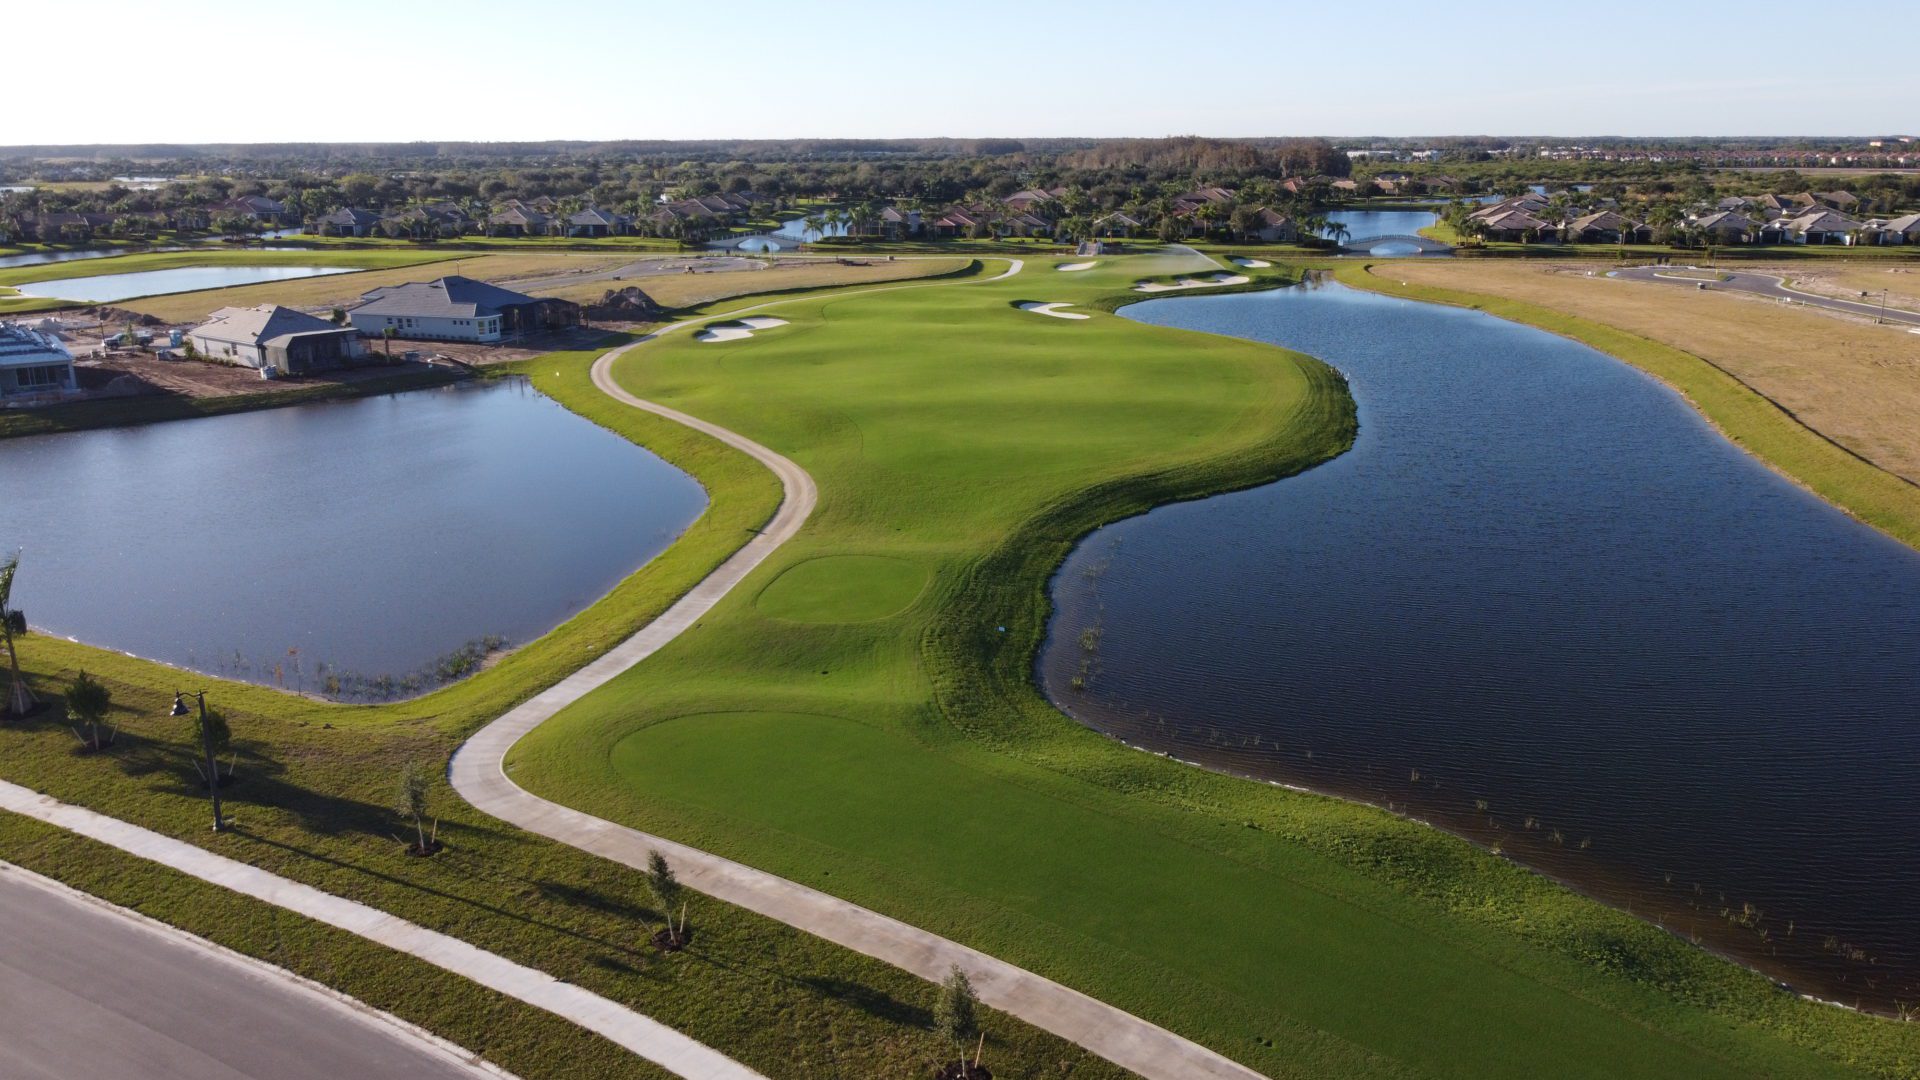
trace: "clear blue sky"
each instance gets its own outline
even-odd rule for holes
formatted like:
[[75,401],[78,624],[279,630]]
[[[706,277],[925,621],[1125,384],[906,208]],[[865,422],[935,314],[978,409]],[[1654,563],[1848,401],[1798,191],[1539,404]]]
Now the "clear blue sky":
[[1135,0],[973,0],[944,6],[904,0],[734,0],[712,5],[634,0],[41,0],[6,4],[7,103],[0,107],[0,143],[793,137],[1546,134],[1913,134],[1920,125],[1920,67],[1911,54],[1912,0],[1861,0],[1833,10],[1785,0],[1623,0],[1612,4],[1464,3],[1139,2]]

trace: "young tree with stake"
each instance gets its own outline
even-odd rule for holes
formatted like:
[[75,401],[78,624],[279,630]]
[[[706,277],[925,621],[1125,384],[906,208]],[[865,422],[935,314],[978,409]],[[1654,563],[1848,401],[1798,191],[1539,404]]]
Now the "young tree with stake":
[[[953,965],[947,978],[941,983],[933,1015],[935,1031],[953,1044],[960,1054],[959,1077],[969,1077],[978,1068],[983,1039],[978,1020],[978,998],[967,975],[957,965]],[[965,1043],[980,1039],[971,1063],[967,1060]]]
[[427,773],[414,762],[408,761],[403,768],[400,776],[398,808],[400,812],[411,819],[416,828],[417,844],[413,853],[423,856],[431,853],[424,823],[428,808],[429,779]]
[[[66,708],[70,717],[84,725],[87,731],[83,739],[95,752],[103,747],[100,728],[111,706],[111,693],[100,683],[82,670],[65,695]],[[104,742],[111,743],[114,735],[110,732]]]
[[[669,944],[679,945],[685,926],[685,909],[684,890],[666,859],[658,850],[651,850],[648,857],[647,882],[655,902],[666,921]],[[681,925],[676,929],[673,918],[673,909],[677,902],[681,905]]]

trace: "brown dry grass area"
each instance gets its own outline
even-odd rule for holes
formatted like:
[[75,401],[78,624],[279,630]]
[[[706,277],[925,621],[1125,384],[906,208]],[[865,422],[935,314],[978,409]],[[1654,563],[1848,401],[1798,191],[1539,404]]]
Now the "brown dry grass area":
[[599,300],[607,290],[636,285],[665,308],[685,308],[750,294],[798,289],[906,280],[953,272],[966,264],[966,259],[901,259],[889,262],[883,257],[867,257],[847,262],[781,259],[766,269],[695,273],[658,274],[541,289],[535,291],[584,303]]
[[[1809,292],[1868,303],[1879,303],[1881,290],[1887,290],[1886,301],[1888,307],[1920,312],[1920,268],[1904,266],[1844,265],[1811,269],[1803,267],[1786,268],[1779,271],[1790,287]],[[1863,299],[1862,292],[1871,294]]]
[[170,323],[196,323],[218,308],[272,303],[301,308],[345,307],[373,288],[457,274],[512,286],[510,279],[532,275],[609,270],[628,260],[600,255],[539,254],[510,254],[464,255],[456,259],[386,270],[373,270],[124,301],[115,306],[154,316]]
[[1804,424],[1895,475],[1920,483],[1920,354],[1920,337],[1895,329],[1782,305],[1775,301],[1586,275],[1590,267],[1508,263],[1407,260],[1393,265],[1391,276],[1425,285],[1510,297],[1600,322],[1685,350],[1716,364],[1795,415]]

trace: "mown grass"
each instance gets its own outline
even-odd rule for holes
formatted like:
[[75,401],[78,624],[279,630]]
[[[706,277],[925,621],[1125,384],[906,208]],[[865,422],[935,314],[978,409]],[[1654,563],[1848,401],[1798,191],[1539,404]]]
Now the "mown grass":
[[[1089,527],[1164,501],[1270,480],[1338,452],[1351,434],[1352,404],[1326,366],[1268,347],[1131,323],[1103,313],[1083,322],[1039,319],[1006,306],[1015,294],[1092,306],[1141,278],[1194,269],[1190,260],[1135,258],[1081,274],[1053,274],[1043,261],[1015,279],[798,298],[774,310],[791,325],[721,346],[671,336],[637,351],[617,371],[633,390],[730,426],[796,457],[822,484],[810,526],[683,639],[538,731],[512,758],[516,779],[582,807],[719,850],[982,946],[1194,1036],[1275,1076],[1913,1076],[1914,1029],[1797,1001],[1754,976],[1440,833],[1371,809],[1224,778],[1130,751],[1070,723],[1032,689],[1031,660],[1046,618],[1045,578]],[[436,792],[455,860],[400,857],[389,789],[403,759],[442,760],[462,732],[609,645],[743,540],[778,501],[769,477],[741,456],[592,392],[584,355],[523,364],[556,397],[690,470],[714,499],[697,530],[587,613],[469,683],[396,707],[334,707],[222,682],[214,690],[244,742],[236,810],[246,828],[219,843],[227,853],[367,901],[583,980],[778,1075],[916,1075],[931,1052],[919,1027],[926,986],[816,943],[711,904],[698,920],[750,926],[752,964],[727,951],[713,965],[760,982],[662,986],[607,944],[628,941],[636,919],[580,923],[639,894],[634,874],[501,828]],[[56,723],[0,729],[0,774],[194,841],[209,842],[178,725],[158,718],[179,674],[97,650],[30,637],[24,656],[45,687],[81,665],[108,679],[130,710],[127,742],[104,759],[80,755]],[[858,558],[803,584],[819,622],[775,617],[757,606],[763,588],[803,561],[850,554],[914,564],[928,582],[898,614],[839,604],[882,581]],[[1007,1074],[1107,1076],[1110,1069],[1002,1019]]]
[[[82,668],[113,689],[122,737],[106,754],[83,754],[56,707],[25,723],[0,724],[0,776],[381,908],[593,989],[721,1049],[773,1077],[925,1076],[949,1051],[928,1031],[932,989],[896,969],[726,905],[696,899],[691,918],[698,935],[690,952],[667,960],[643,945],[653,913],[640,874],[488,819],[436,782],[431,807],[448,850],[430,859],[406,858],[397,839],[407,828],[391,808],[399,769],[409,760],[441,767],[469,731],[594,657],[656,615],[746,540],[779,504],[778,483],[755,463],[701,434],[611,401],[592,387],[589,371],[599,350],[543,356],[508,367],[581,414],[668,457],[708,488],[711,505],[680,540],[588,610],[469,681],[412,701],[380,706],[336,705],[201,676],[57,639],[29,635],[20,656],[41,694],[51,697]],[[71,842],[51,843],[30,824],[0,814],[0,856],[91,889],[108,866],[121,902],[344,988],[514,1068],[524,1078],[655,1076],[625,1054],[604,1055],[570,1029],[557,1030],[537,1012],[432,972],[396,953],[346,941],[314,944],[285,928],[300,921],[227,893],[220,918],[201,910],[208,890],[182,887],[177,874]],[[238,743],[237,784],[227,792],[234,831],[210,837],[204,795],[193,779],[188,730],[165,715],[173,690],[202,686],[230,722]],[[1105,1079],[1125,1075],[1077,1048],[1005,1018],[992,1018],[987,1055],[1016,1074]],[[490,572],[476,554],[476,581]]]
[[1381,265],[1376,273],[1359,264],[1343,267],[1336,276],[1347,284],[1409,298],[1473,308],[1579,340],[1635,366],[1674,387],[1731,440],[1852,515],[1911,546],[1920,547],[1920,487],[1878,467],[1809,427],[1722,367],[1682,349],[1604,323],[1529,302],[1473,291],[1407,282]]
[[[819,481],[822,502],[808,526],[687,635],[537,730],[509,758],[518,781],[554,799],[736,857],[978,946],[1145,1016],[1276,1076],[1810,1076],[1911,1073],[1919,1044],[1913,1029],[1796,1000],[1749,973],[1437,831],[1368,808],[1226,778],[1129,750],[1069,722],[1034,690],[1030,667],[1049,612],[1044,583],[1072,544],[1093,527],[1162,502],[1273,480],[1340,452],[1353,434],[1352,404],[1330,368],[1278,349],[1096,316],[1086,321],[1039,320],[1008,305],[1015,298],[1068,302],[1088,311],[1145,298],[1130,283],[1196,267],[1169,259],[1111,259],[1091,272],[1054,275],[1044,259],[1003,284],[799,300],[776,310],[790,325],[719,347],[666,338],[627,357],[615,373],[631,391],[727,425],[796,459]],[[930,582],[909,607],[891,616],[841,609],[842,598],[882,587],[902,562],[923,567]],[[757,601],[810,562],[819,601],[811,622]],[[816,559],[868,556],[823,568]]]

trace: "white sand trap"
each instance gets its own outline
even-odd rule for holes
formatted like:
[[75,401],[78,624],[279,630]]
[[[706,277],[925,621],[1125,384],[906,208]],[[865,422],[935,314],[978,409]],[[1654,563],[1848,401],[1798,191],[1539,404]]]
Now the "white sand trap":
[[1230,260],[1235,264],[1243,267],[1252,268],[1268,268],[1272,266],[1271,262],[1266,260],[1238,257],[1234,257]]
[[1061,319],[1078,320],[1084,320],[1091,317],[1086,314],[1058,310],[1072,305],[1064,302],[1050,302],[1046,303],[1032,302],[1023,302],[1016,305],[1022,310]]
[[787,320],[770,317],[749,317],[728,323],[711,327],[695,334],[694,340],[701,342],[719,342],[745,339],[752,337],[755,331],[769,329],[787,324]]
[[1097,261],[1086,261],[1059,265],[1055,268],[1059,271],[1066,272],[1084,271],[1092,268],[1097,265]]
[[1183,278],[1172,284],[1153,282],[1140,282],[1135,285],[1135,291],[1150,293],[1232,285],[1247,283],[1251,279],[1244,275],[1215,274],[1206,279],[1192,278]]

